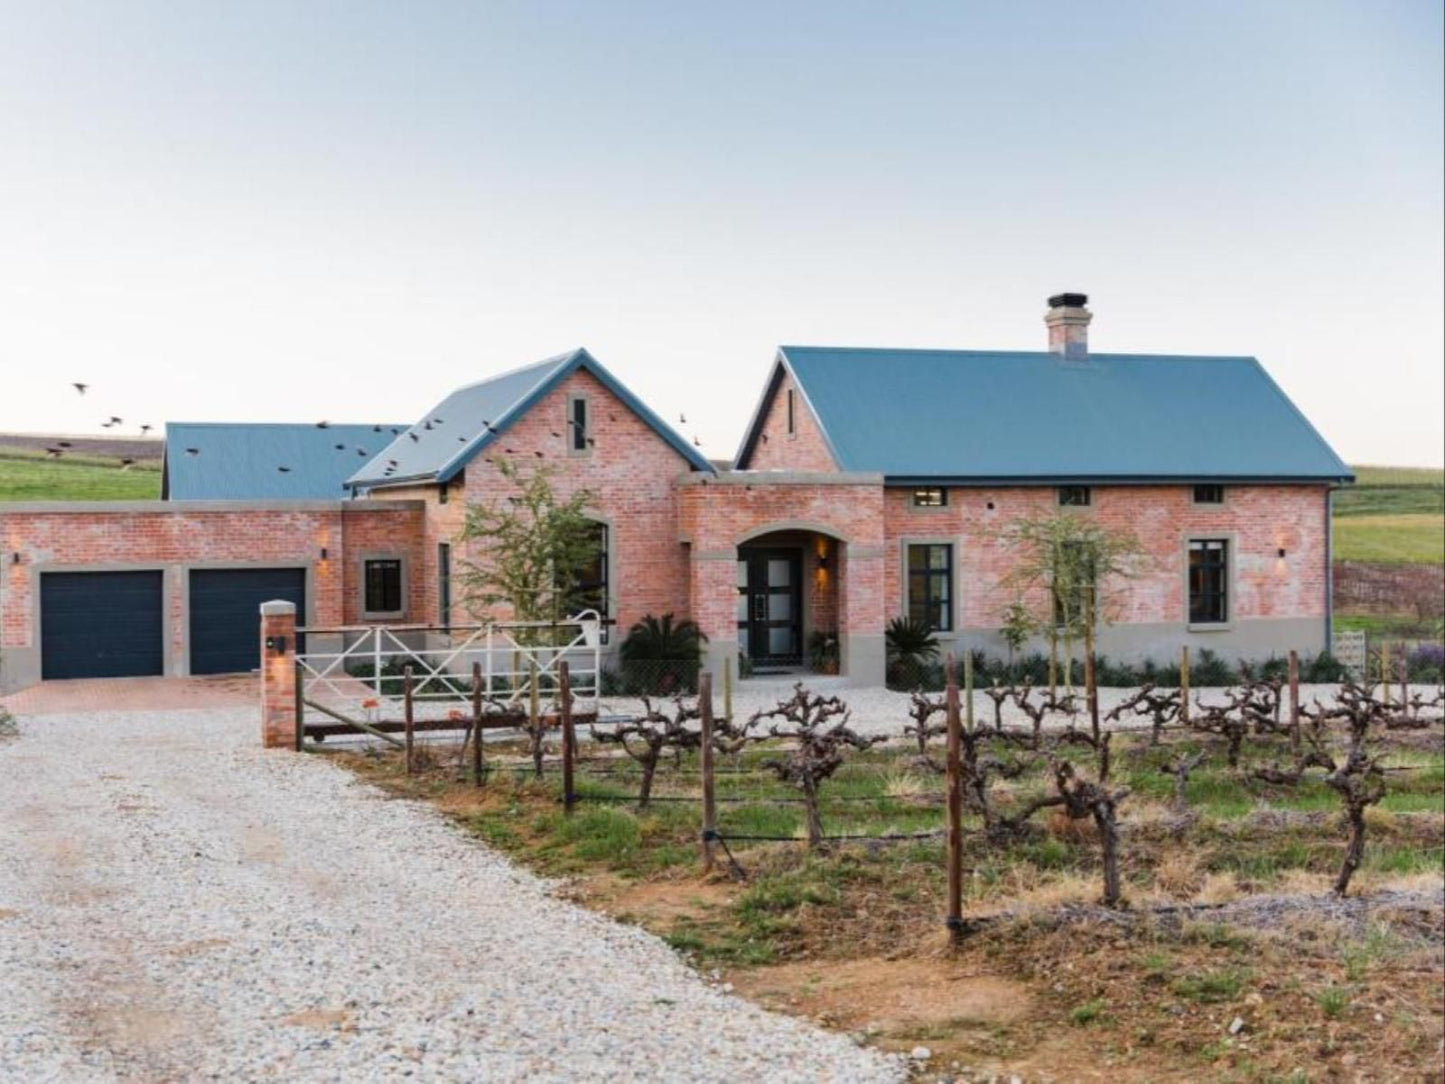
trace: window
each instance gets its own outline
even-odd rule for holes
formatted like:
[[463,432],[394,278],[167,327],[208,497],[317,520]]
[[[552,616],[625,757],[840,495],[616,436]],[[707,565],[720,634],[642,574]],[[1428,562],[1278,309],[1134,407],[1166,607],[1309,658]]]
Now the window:
[[570,400],[568,425],[571,431],[570,448],[575,453],[586,453],[590,444],[588,432],[588,402],[585,397],[577,396]]
[[1069,507],[1082,507],[1091,505],[1091,489],[1087,486],[1063,486],[1058,489],[1058,505]]
[[790,388],[786,390],[786,429],[787,433],[790,437],[796,435],[796,422],[795,393],[794,389]]
[[[604,523],[592,523],[591,528],[595,545],[593,560],[578,574],[574,600],[576,609],[594,609],[605,621],[608,616],[608,561],[609,531]],[[606,624],[601,632],[606,643]]]
[[910,619],[925,623],[937,631],[950,631],[952,626],[952,546],[948,544],[917,544],[907,546],[908,612]]
[[438,578],[437,582],[438,598],[438,621],[441,626],[450,627],[452,602],[451,591],[451,547],[449,543],[439,543],[437,553]]
[[1228,541],[1215,539],[1211,540],[1190,540],[1189,545],[1188,587],[1189,591],[1189,623],[1194,624],[1215,624],[1228,622]]
[[398,614],[402,612],[402,563],[399,558],[368,559],[364,563],[364,609],[366,613],[375,615],[386,614]]
[[1193,504],[1224,504],[1224,486],[1216,484],[1202,484],[1193,486]]
[[936,488],[919,488],[912,491],[911,503],[914,508],[939,508],[947,506],[947,489]]

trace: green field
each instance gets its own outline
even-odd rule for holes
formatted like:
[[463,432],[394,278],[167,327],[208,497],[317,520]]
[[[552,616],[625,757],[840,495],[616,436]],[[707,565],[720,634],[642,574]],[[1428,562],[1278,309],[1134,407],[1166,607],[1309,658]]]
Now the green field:
[[29,452],[0,449],[0,501],[105,501],[157,499],[160,493],[160,470],[157,462],[138,464],[124,470],[116,460],[82,457],[54,460]]
[[1336,559],[1385,563],[1445,563],[1445,472],[1437,469],[1356,466],[1357,484],[1334,494],[1335,525],[1334,529]]

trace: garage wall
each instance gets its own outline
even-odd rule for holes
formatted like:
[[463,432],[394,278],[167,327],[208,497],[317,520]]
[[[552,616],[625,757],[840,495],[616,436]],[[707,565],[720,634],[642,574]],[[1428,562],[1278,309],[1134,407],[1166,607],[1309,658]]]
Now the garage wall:
[[[12,504],[0,507],[0,691],[18,688],[40,680],[39,577],[45,571],[112,571],[153,569],[164,573],[165,619],[165,672],[174,676],[188,673],[188,573],[191,568],[262,567],[305,567],[308,621],[315,626],[356,622],[360,612],[359,583],[350,569],[351,540],[361,540],[355,548],[396,550],[415,568],[420,564],[423,510],[420,502],[328,502],[164,502]],[[423,619],[416,599],[421,589],[420,577],[412,576],[407,611],[397,622]]]

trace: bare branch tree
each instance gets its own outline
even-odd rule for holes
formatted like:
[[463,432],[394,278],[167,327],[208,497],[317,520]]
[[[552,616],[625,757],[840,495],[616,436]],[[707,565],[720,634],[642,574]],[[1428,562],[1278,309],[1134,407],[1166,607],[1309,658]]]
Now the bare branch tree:
[[637,718],[610,728],[594,727],[593,736],[600,744],[619,744],[630,757],[641,765],[642,775],[638,804],[641,809],[648,806],[657,765],[666,750],[671,749],[678,753],[701,746],[701,729],[692,729],[687,724],[700,719],[700,710],[696,702],[689,705],[680,697],[674,700],[674,712],[670,716],[658,708],[654,708],[649,698],[642,697],[643,711]]
[[919,690],[911,694],[909,713],[912,723],[904,725],[903,734],[914,738],[918,748],[917,762],[921,766],[936,771],[943,771],[942,766],[934,762],[928,755],[927,743],[930,738],[940,736],[946,732],[947,726],[945,720],[933,724],[928,721],[935,715],[945,715],[946,705],[944,698],[930,698]]
[[801,790],[805,800],[810,847],[817,848],[824,842],[818,795],[820,784],[833,775],[844,762],[850,750],[865,750],[886,739],[886,735],[863,737],[849,727],[850,711],[839,698],[812,694],[800,683],[795,686],[794,695],[771,709],[757,712],[750,721],[750,726],[766,719],[782,719],[790,728],[772,724],[769,735],[794,743],[785,756],[764,762],[764,766],[774,771],[780,780]]

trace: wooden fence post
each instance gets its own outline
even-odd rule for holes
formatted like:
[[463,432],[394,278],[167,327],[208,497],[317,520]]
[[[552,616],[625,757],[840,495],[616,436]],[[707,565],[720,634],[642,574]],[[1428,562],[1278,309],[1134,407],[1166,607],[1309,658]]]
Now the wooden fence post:
[[[961,731],[959,704],[959,691],[956,679],[954,659],[951,653],[946,661],[946,707],[947,741],[946,776],[947,790],[947,900],[948,912],[946,922],[951,946],[958,946],[962,941],[962,826]],[[972,670],[966,661],[966,670]]]
[[714,844],[716,821],[713,733],[712,676],[710,672],[704,672],[699,679],[700,752],[702,783],[702,849],[704,872],[712,872],[715,863]]
[[565,813],[570,816],[576,799],[574,788],[574,764],[576,752],[576,741],[572,709],[570,670],[568,662],[564,660],[558,664],[558,672],[563,762],[563,796]]
[[1298,651],[1290,650],[1288,657],[1289,714],[1292,748],[1296,754],[1300,751],[1301,742],[1300,721],[1300,673]]
[[1381,698],[1387,708],[1390,703],[1390,649],[1389,640],[1381,640],[1380,666],[1380,680],[1382,687]]
[[973,659],[971,653],[964,653],[964,729],[971,734],[975,728],[974,707],[973,703],[974,681]]
[[733,711],[732,688],[732,658],[730,654],[724,659],[723,680],[723,717],[731,724]]
[[482,786],[483,776],[483,751],[482,747],[483,733],[482,676],[480,662],[474,660],[472,668],[472,704],[474,735],[471,768],[473,785],[477,787]]
[[1180,721],[1187,725],[1189,721],[1189,699],[1190,685],[1189,662],[1189,650],[1187,645],[1181,647],[1180,660]]
[[1400,699],[1400,706],[1402,715],[1408,715],[1409,695],[1409,655],[1406,643],[1401,640],[1399,655]]
[[403,670],[404,716],[404,734],[405,768],[406,774],[411,775],[414,769],[414,717],[412,668],[407,664]]

